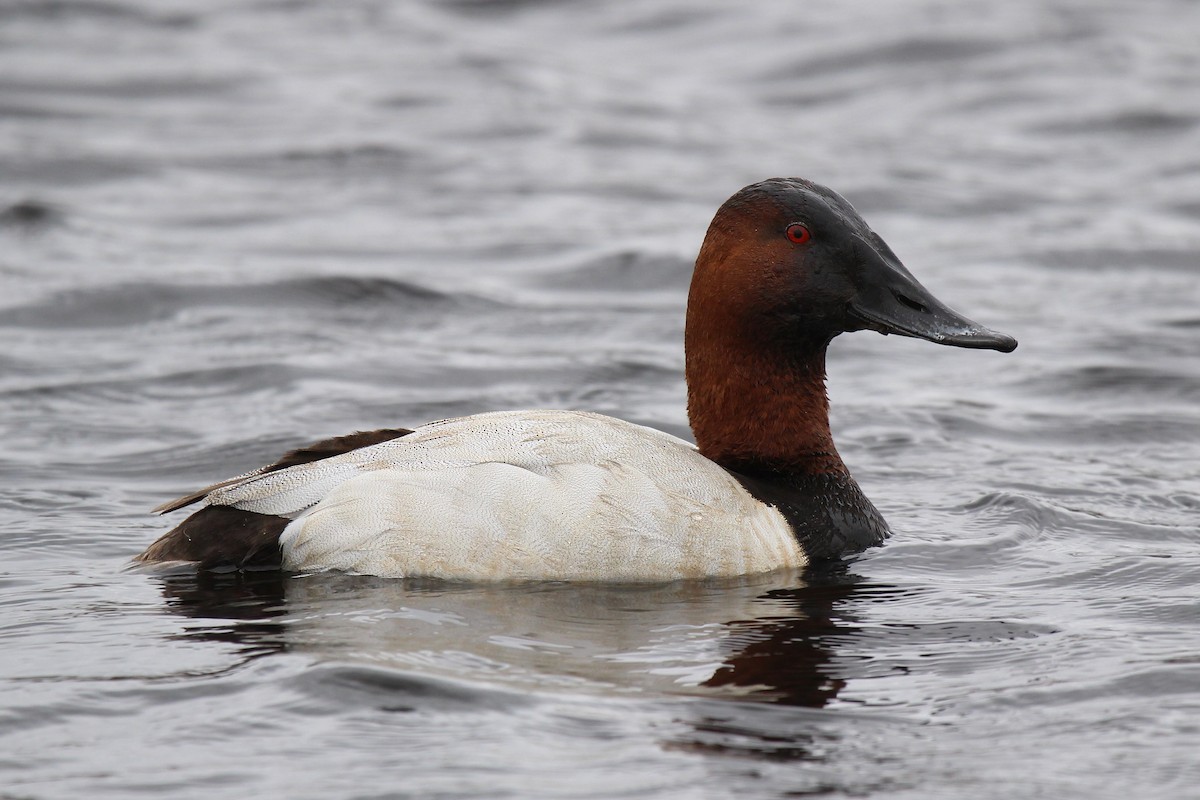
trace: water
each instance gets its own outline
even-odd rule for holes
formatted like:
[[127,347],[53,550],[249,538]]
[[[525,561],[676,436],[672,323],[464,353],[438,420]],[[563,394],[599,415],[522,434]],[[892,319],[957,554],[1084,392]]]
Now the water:
[[[856,3],[340,2],[2,1],[0,24],[0,797],[615,797],[1200,798],[1200,410],[1200,7],[1186,0]],[[741,185],[772,175],[806,175],[845,193],[926,285],[954,308],[1021,339],[1016,353],[968,352],[866,333],[839,338],[830,355],[833,422],[843,456],[898,534],[839,573],[659,587],[427,585],[340,576],[238,579],[125,573],[124,563],[172,523],[146,514],[160,501],[259,464],[316,437],[505,407],[581,407],[684,433],[681,328],[690,263],[714,208]]]

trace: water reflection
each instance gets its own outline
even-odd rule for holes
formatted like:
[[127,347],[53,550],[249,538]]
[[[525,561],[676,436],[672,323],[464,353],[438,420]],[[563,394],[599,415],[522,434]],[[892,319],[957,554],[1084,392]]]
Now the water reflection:
[[846,684],[850,663],[836,658],[838,649],[858,633],[851,600],[858,596],[890,591],[840,568],[824,572],[652,586],[614,586],[546,583],[502,586],[472,586],[339,575],[297,577],[273,572],[222,575],[188,574],[160,578],[168,606],[175,613],[206,622],[178,633],[181,638],[238,644],[240,657],[251,659],[285,651],[303,652],[328,661],[410,671],[434,677],[499,684],[539,692],[561,688],[621,695],[643,693],[734,698],[820,709],[835,699]]
[[853,625],[852,613],[844,608],[847,600],[853,596],[859,581],[843,572],[812,577],[802,586],[768,591],[761,598],[778,604],[790,612],[779,616],[727,621],[730,651],[724,662],[703,685],[709,687],[754,687],[757,697],[784,704],[817,708],[826,706],[847,683],[832,666],[834,639],[851,635],[859,629]]
[[287,614],[285,598],[289,576],[281,572],[257,572],[220,574],[209,572],[177,574],[163,577],[161,588],[170,610],[181,615],[202,620],[213,620],[221,623],[186,628],[177,638],[236,644],[246,661],[286,650],[285,625],[274,620]]

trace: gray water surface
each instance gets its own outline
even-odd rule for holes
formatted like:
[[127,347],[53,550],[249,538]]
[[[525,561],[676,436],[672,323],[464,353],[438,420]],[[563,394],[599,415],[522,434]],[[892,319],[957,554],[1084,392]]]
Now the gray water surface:
[[[0,797],[612,798],[841,797],[950,798],[1200,798],[1200,6],[1188,0],[850,3],[301,1],[0,0]],[[157,576],[123,571],[128,560],[175,521],[147,514],[159,502],[245,470],[322,436],[513,407],[592,409],[686,435],[681,328],[691,263],[713,210],[741,185],[773,175],[804,175],[846,194],[928,288],[953,307],[1022,341],[1015,354],[965,351],[863,332],[838,338],[829,353],[833,423],[843,457],[897,534],[841,571],[650,587],[445,585],[342,576]]]

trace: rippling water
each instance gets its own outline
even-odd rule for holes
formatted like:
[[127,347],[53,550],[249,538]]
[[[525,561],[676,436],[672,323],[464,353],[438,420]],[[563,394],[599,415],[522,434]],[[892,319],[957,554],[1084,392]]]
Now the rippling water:
[[[0,0],[0,797],[635,797],[1200,798],[1200,84],[1200,7],[1189,0],[855,3],[294,1]],[[436,585],[333,576],[146,576],[122,568],[170,522],[146,515],[157,502],[259,464],[316,437],[499,408],[582,407],[685,433],[681,328],[690,262],[716,205],[743,184],[772,175],[803,175],[833,186],[854,202],[924,283],[950,304],[1022,341],[1008,357],[863,334],[839,338],[830,355],[834,425],[844,457],[898,534],[839,572],[656,587]]]

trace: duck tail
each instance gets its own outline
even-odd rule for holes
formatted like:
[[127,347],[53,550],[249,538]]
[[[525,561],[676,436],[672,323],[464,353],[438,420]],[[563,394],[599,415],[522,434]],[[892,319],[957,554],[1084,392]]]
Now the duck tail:
[[222,505],[204,506],[156,541],[133,560],[138,565],[191,563],[201,570],[261,570],[282,569],[282,559],[279,542],[283,530],[291,520],[285,517],[259,513]]

